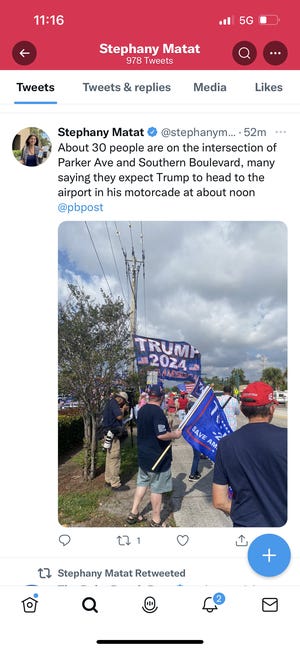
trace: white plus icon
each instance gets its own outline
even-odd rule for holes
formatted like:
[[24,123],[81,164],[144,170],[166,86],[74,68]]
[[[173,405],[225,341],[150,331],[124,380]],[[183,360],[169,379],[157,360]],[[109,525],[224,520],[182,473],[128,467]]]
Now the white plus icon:
[[267,557],[268,559],[268,563],[270,563],[271,559],[271,557],[275,557],[278,555],[274,554],[271,554],[271,550],[272,549],[268,548],[268,553],[266,554],[262,554],[262,557]]

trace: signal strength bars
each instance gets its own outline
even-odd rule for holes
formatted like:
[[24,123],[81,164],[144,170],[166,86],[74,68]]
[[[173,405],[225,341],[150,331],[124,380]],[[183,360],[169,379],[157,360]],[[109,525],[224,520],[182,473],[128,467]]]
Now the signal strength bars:
[[223,19],[219,20],[219,25],[222,26],[229,26],[233,24],[233,17],[232,17],[228,16],[230,17],[226,17]]

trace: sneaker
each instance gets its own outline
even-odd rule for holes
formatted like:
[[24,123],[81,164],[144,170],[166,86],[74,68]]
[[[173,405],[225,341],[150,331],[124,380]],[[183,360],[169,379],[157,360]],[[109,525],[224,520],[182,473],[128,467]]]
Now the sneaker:
[[130,487],[126,485],[121,485],[117,487],[111,487],[112,491],[117,492],[127,491],[130,490]]
[[189,475],[188,480],[191,482],[195,482],[199,480],[200,479],[200,475],[201,474],[197,473],[193,475],[191,475],[193,474]]

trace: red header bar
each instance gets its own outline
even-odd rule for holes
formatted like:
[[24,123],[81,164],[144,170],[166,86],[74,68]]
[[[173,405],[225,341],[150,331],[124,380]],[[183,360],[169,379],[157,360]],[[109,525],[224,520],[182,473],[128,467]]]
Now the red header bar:
[[2,12],[2,30],[0,42],[1,69],[72,70],[224,70],[253,69],[257,70],[286,69],[292,70],[299,69],[299,34],[300,14],[299,3],[275,0],[273,4],[264,0],[231,4],[221,0],[201,6],[199,0],[188,0],[177,4],[169,0],[153,0],[148,4],[137,1],[103,3],[87,0],[80,6],[69,0],[44,4],[30,0],[17,6],[13,3],[7,3]]

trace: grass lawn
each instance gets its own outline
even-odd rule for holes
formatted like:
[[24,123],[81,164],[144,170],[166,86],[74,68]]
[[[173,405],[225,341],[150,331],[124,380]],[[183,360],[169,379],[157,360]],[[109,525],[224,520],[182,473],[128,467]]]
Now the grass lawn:
[[[58,472],[59,495],[58,504],[58,518],[61,526],[72,527],[80,526],[85,527],[126,527],[126,516],[131,510],[134,491],[136,483],[135,479],[138,467],[137,460],[137,450],[135,438],[133,436],[133,446],[129,437],[121,446],[121,481],[130,486],[130,490],[120,493],[115,493],[104,485],[105,452],[102,451],[101,442],[97,453],[96,476],[92,481],[84,481],[82,472],[83,464],[83,449],[77,452],[59,465]],[[163,504],[164,517],[170,526],[174,526],[175,524],[172,512],[171,495],[164,495]],[[144,498],[147,517],[150,521],[149,496]],[[143,522],[139,527],[149,526],[149,522]]]
[[[115,526],[124,525],[124,516],[120,517],[113,513],[113,507],[111,513],[104,510],[101,517],[101,503],[112,499],[112,490],[104,485],[105,454],[100,445],[97,453],[96,476],[94,480],[86,482],[83,478],[82,471],[84,454],[83,450],[76,453],[59,467],[59,486],[58,515],[60,524],[66,526],[82,525],[87,526]],[[126,483],[134,477],[137,471],[137,449],[135,443],[132,447],[130,440],[126,440],[121,449],[121,472],[122,482]]]

